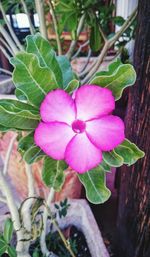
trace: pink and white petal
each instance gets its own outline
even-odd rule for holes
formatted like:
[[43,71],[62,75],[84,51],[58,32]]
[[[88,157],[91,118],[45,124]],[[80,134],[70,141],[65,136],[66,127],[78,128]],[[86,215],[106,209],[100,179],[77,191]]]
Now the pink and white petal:
[[113,149],[119,145],[125,138],[124,129],[124,124],[122,120],[119,117],[111,115],[107,115],[107,116],[99,118],[100,119],[95,119],[91,121],[86,122],[86,132],[88,137],[93,144],[103,151],[109,151]]
[[40,122],[37,128],[35,129],[34,140],[37,146],[38,146],[49,156],[55,159],[59,160],[64,159],[64,155],[66,148],[66,147],[69,142],[73,137],[75,134],[72,130],[70,126],[64,123],[56,122],[46,123]]
[[102,160],[102,155],[101,151],[92,144],[84,132],[80,134],[76,135],[69,143],[67,146],[65,154],[65,159],[69,166],[73,169],[79,173],[84,173],[93,168],[97,166]]
[[69,124],[73,123],[72,122],[75,118],[76,111],[75,110],[75,105],[73,100],[70,95],[63,90],[59,89],[52,91],[46,95],[45,99],[43,101],[40,108],[40,113],[43,121],[46,122],[57,121],[61,122],[65,122]]
[[82,86],[76,91],[75,96],[75,100],[77,112],[77,119],[80,119],[85,121],[88,120],[95,118],[101,117],[102,116],[107,115],[113,111],[115,107],[115,100],[112,94],[112,91],[108,89],[93,85],[85,85],[83,86]]

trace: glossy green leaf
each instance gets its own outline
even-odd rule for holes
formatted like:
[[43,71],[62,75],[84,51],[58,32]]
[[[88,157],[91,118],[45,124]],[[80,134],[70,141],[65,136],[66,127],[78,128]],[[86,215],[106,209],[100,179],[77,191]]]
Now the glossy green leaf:
[[111,167],[103,160],[100,164],[99,166],[106,172],[111,172]]
[[98,167],[94,169],[87,172],[83,174],[78,174],[78,176],[81,182],[84,186],[86,191],[86,196],[88,200],[92,203],[97,204],[103,203],[106,201],[107,201],[111,194],[109,189],[106,186],[106,177],[104,170],[100,167]]
[[21,138],[18,143],[18,150],[23,154],[34,145],[34,133],[32,132],[27,135]]
[[62,72],[63,78],[63,88],[65,89],[70,82],[70,81],[74,79],[74,75],[72,69],[72,68],[68,59],[66,56],[59,56],[58,55],[57,60],[60,66]]
[[32,130],[36,128],[38,123],[39,123],[40,117],[37,110],[32,106],[28,104],[14,100],[8,99],[1,99],[0,102],[0,123],[2,126],[3,127],[14,129],[23,130]]
[[17,257],[17,253],[14,247],[10,246],[8,246],[7,251],[9,255],[9,257]]
[[108,72],[103,75],[97,73],[95,77],[91,79],[90,84],[99,85],[99,86],[109,88],[112,92],[116,100],[120,99],[120,98],[122,95],[122,93],[125,88],[134,84],[136,79],[136,74],[134,69],[132,65],[128,64],[122,64],[116,68],[116,70],[111,73],[109,69]]
[[0,256],[6,252],[7,248],[7,244],[3,237],[4,236],[0,236]]
[[74,91],[79,87],[80,83],[78,80],[74,79],[75,80],[71,80],[67,87],[65,88],[66,92],[70,93],[74,93],[72,92]]
[[104,76],[109,76],[113,74],[120,65],[124,65],[123,64],[120,59],[121,58],[116,58],[113,62],[109,64],[108,69],[105,71],[100,71],[95,74],[96,78],[98,76],[106,75]]
[[8,244],[12,238],[13,230],[13,223],[11,219],[9,218],[7,219],[6,220],[4,226],[4,233],[3,231],[4,238]]
[[17,89],[19,89],[23,94],[27,98],[28,102],[35,106],[39,107],[46,94],[53,89],[59,88],[57,82],[53,73],[49,68],[45,67],[41,67],[38,59],[36,55],[29,53],[23,52],[17,54],[16,57],[11,58],[11,63],[15,68],[13,74],[13,81]]
[[96,52],[100,50],[102,42],[101,33],[100,35],[99,26],[97,23],[91,28],[90,39],[90,46],[92,50],[92,51]]
[[60,68],[59,64],[56,58],[56,55],[52,48],[47,40],[42,37],[38,32],[36,35],[30,35],[26,37],[27,45],[27,52],[35,54],[38,58],[41,66],[49,68],[50,72],[52,72],[56,79],[57,83],[60,86],[58,87],[63,87],[63,81],[62,72]]
[[40,160],[41,159],[45,156],[45,154],[40,148],[35,145],[33,145],[24,153],[23,158],[28,164],[31,164],[35,162]]
[[103,153],[103,158],[106,163],[111,167],[119,167],[123,165],[123,161],[124,161],[122,157],[120,156],[113,150],[114,151],[104,152]]
[[137,146],[129,141],[130,140],[125,139],[123,143],[121,144],[114,150],[119,156],[123,158],[125,164],[127,164],[129,166],[135,163],[138,159],[143,158],[145,154],[144,153],[144,152],[140,150]]
[[42,174],[42,178],[44,182],[48,187],[52,187],[55,191],[60,191],[64,183],[65,179],[65,175],[64,171],[67,167],[67,164],[63,161],[57,161],[52,159],[48,157],[45,157],[43,168]]

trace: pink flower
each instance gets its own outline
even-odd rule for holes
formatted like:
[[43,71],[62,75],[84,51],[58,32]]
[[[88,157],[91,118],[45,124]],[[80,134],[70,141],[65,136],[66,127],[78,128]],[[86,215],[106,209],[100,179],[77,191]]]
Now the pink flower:
[[63,90],[59,89],[49,92],[43,101],[40,108],[40,112],[42,120],[39,124],[35,131],[34,138],[36,144],[49,156],[57,160],[65,160],[68,165],[79,173],[83,173],[97,166],[102,160],[102,151],[110,151],[120,144],[124,139],[124,123],[120,118],[111,114],[115,107],[115,101],[110,90],[93,85],[84,85],[77,90],[73,99],[70,95]]

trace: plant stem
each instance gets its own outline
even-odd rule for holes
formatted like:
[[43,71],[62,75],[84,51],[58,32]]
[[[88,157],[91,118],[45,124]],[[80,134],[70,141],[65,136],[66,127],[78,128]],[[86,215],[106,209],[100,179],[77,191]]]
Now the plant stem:
[[84,84],[88,82],[89,82],[89,81],[97,70],[98,70],[100,65],[103,61],[104,57],[106,56],[107,52],[114,44],[124,32],[132,23],[135,18],[137,14],[137,8],[136,8],[125,22],[121,28],[114,36],[112,39],[106,40],[103,48],[99,56],[98,55],[98,59],[97,61],[93,67],[83,80],[82,83]]
[[34,35],[35,31],[35,30],[32,23],[28,10],[27,6],[24,0],[21,0],[21,3],[23,7],[24,11],[28,18],[30,28],[29,26],[29,28],[32,35]]
[[3,36],[5,40],[7,43],[8,45],[9,43],[9,47],[10,45],[13,51],[15,55],[16,53],[17,55],[18,50],[19,51],[17,47],[12,39],[9,35],[7,31],[5,30],[1,24],[0,25],[0,32]]
[[[41,250],[44,256],[49,256],[56,257],[51,251],[50,253],[48,249],[47,248],[45,238],[46,240],[46,234],[47,224],[48,212],[46,207],[44,207],[43,218],[43,229],[41,234],[40,241]],[[53,200],[55,192],[53,188],[51,188],[51,189],[46,202],[46,206],[49,206]]]
[[4,49],[1,45],[0,48],[0,49],[8,60],[10,60],[11,56],[9,55],[5,49],[5,47]]
[[72,60],[76,58],[80,53],[83,47],[87,46],[89,44],[89,40],[87,40],[87,41],[83,43],[83,44],[79,46],[79,48],[76,53],[72,56]]
[[7,19],[6,15],[1,2],[0,3],[0,9],[5,22],[12,37],[17,46],[20,50],[24,50],[24,49],[17,37],[14,32],[8,20]]
[[0,68],[0,71],[9,75],[12,75],[12,72],[9,71],[2,68]]
[[61,43],[58,31],[58,25],[57,16],[56,16],[53,4],[51,0],[48,1],[50,2],[48,2],[51,12],[50,12],[52,16],[54,27],[56,36],[56,40],[58,49],[58,55],[62,55],[62,50]]
[[6,198],[7,204],[11,214],[12,219],[14,226],[15,231],[16,229],[17,239],[17,244],[16,248],[17,252],[17,257],[21,257],[22,256],[27,257],[31,256],[29,254],[25,252],[24,247],[24,242],[21,240],[24,239],[24,234],[22,229],[21,226],[18,209],[17,208],[13,194],[7,181],[6,180],[5,176],[4,176],[2,171],[0,169],[0,186],[1,190]]
[[8,170],[8,168],[10,157],[12,152],[13,146],[17,136],[17,134],[15,134],[11,139],[9,144],[5,159],[3,171],[3,173],[5,176]]
[[69,252],[72,257],[76,257],[75,256],[72,250],[69,242],[67,242],[67,241],[60,229],[55,219],[54,217],[53,219],[53,215],[49,206],[46,204],[46,208],[48,213],[51,218],[51,222],[53,223],[57,230],[59,234],[59,235],[61,238],[66,248]]
[[124,32],[129,26],[130,28],[130,26],[136,17],[137,15],[137,11],[138,9],[136,8],[124,23],[120,29],[114,36],[113,38],[109,40],[110,44],[110,47],[115,43]]
[[[3,87],[9,83],[12,83],[12,78],[9,78],[1,82],[0,83],[0,87],[2,87],[3,85]],[[0,99],[13,98],[14,98],[13,95],[9,97],[7,96],[9,95],[2,95],[1,93],[0,98]],[[5,98],[5,96],[6,96],[6,97]]]
[[77,30],[77,39],[76,40],[72,40],[71,44],[70,45],[69,49],[66,55],[69,60],[71,60],[71,58],[75,49],[77,42],[77,41],[82,30],[84,25],[85,15],[86,14],[83,14],[79,22]]
[[102,29],[100,23],[99,25],[99,29],[105,43],[107,40],[107,39]]
[[10,46],[8,45],[4,39],[0,38],[0,40],[2,43],[11,54],[13,57],[14,55],[14,53]]
[[99,54],[98,60],[94,66],[91,70],[83,80],[82,83],[84,84],[88,82],[97,70],[102,62],[104,58],[107,53],[108,50],[110,46],[109,47],[109,43],[108,41],[106,42],[105,43],[100,55]]
[[39,17],[40,27],[40,32],[42,36],[46,39],[47,39],[47,31],[45,22],[45,18],[44,7],[43,8],[44,1],[40,0],[35,0],[36,11],[37,11]]
[[0,202],[7,203],[6,198],[2,196],[0,196]]

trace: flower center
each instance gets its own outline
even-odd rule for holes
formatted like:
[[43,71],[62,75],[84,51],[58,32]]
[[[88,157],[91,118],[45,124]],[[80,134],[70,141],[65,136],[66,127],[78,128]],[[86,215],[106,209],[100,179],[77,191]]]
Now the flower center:
[[72,128],[75,133],[83,133],[84,132],[86,127],[86,123],[84,121],[80,120],[75,120],[72,124]]

